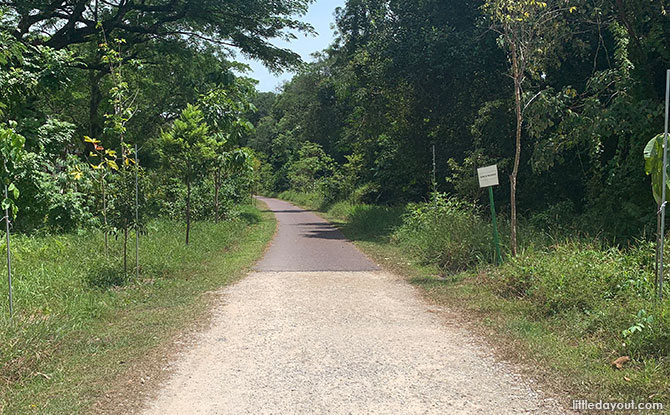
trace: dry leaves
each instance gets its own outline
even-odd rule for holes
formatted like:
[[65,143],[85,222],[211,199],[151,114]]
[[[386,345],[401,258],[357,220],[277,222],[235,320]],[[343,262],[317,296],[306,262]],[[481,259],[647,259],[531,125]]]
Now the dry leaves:
[[612,362],[612,367],[619,370],[623,369],[624,364],[630,361],[631,360],[629,356],[622,356]]

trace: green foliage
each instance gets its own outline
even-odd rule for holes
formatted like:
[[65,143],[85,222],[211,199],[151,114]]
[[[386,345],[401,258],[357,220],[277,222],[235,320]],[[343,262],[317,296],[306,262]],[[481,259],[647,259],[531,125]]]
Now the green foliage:
[[2,155],[3,165],[0,169],[0,181],[6,190],[6,195],[3,195],[2,204],[2,209],[5,210],[9,209],[15,217],[18,211],[17,200],[20,194],[19,189],[14,182],[16,173],[18,166],[25,154],[24,148],[25,138],[15,131],[16,123],[11,121],[6,125],[0,125],[0,157]]
[[646,143],[662,126],[663,79],[670,60],[661,40],[669,35],[660,8],[641,2],[612,2],[595,5],[581,0],[554,2],[494,0],[476,3],[431,0],[411,3],[366,0],[349,2],[336,16],[340,38],[271,98],[265,95],[255,101],[264,109],[257,119],[259,128],[248,142],[266,154],[266,162],[274,175],[266,174],[263,186],[272,192],[281,192],[297,185],[305,191],[320,191],[288,180],[290,166],[300,161],[299,149],[307,142],[319,144],[335,164],[324,192],[332,193],[332,185],[340,183],[338,199],[358,198],[355,189],[365,189],[365,202],[391,204],[425,200],[431,191],[432,145],[436,145],[437,190],[484,202],[476,181],[476,167],[498,163],[502,182],[497,194],[501,213],[507,212],[511,199],[510,177],[515,170],[516,100],[510,67],[513,43],[517,54],[521,124],[517,195],[518,217],[531,217],[558,203],[569,207],[583,231],[623,244],[650,232],[654,225],[654,210],[640,157]]
[[394,236],[396,240],[414,255],[426,263],[436,264],[445,274],[464,270],[476,264],[490,262],[493,258],[490,226],[479,217],[475,206],[441,194],[434,194],[432,202],[410,205],[402,226],[398,228]]
[[645,263],[640,263],[639,253],[629,255],[614,248],[604,250],[599,247],[579,242],[558,244],[554,249],[526,252],[517,259],[511,260],[501,270],[501,292],[530,299],[539,312],[549,315],[571,311],[590,313],[602,307],[604,302],[626,300],[629,296],[645,298],[650,294],[649,275],[644,272]]
[[173,174],[186,183],[192,183],[203,176],[208,166],[216,156],[215,150],[217,146],[216,140],[209,135],[209,128],[206,123],[202,111],[197,107],[189,104],[182,112],[179,119],[175,120],[171,128],[163,133],[158,141],[158,150],[164,166]]
[[[641,244],[628,249],[604,248],[599,243],[580,240],[568,240],[544,249],[535,248],[527,250],[518,257],[510,260],[494,273],[493,285],[499,295],[524,301],[539,318],[570,319],[584,331],[579,335],[600,337],[611,343],[623,354],[628,354],[637,359],[648,359],[665,356],[670,352],[669,346],[670,312],[667,303],[651,306],[655,294],[654,281],[653,258],[649,244]],[[652,307],[653,311],[645,311],[645,307]]]
[[288,173],[289,178],[292,188],[304,192],[308,192],[316,190],[318,181],[322,178],[333,175],[333,161],[317,143],[305,142],[298,151],[298,158],[289,166]]
[[[662,204],[663,178],[663,158],[664,134],[660,134],[649,141],[644,150],[645,170],[646,174],[651,176],[652,182],[652,191],[657,204]],[[670,195],[670,171],[666,165],[666,192]]]

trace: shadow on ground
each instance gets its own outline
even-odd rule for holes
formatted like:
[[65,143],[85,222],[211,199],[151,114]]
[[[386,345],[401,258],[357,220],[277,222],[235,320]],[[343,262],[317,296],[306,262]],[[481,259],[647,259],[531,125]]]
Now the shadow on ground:
[[397,227],[401,225],[404,208],[400,207],[390,207],[378,206],[361,205],[353,207],[347,214],[347,218],[346,222],[334,221],[347,238],[354,241],[379,242],[388,240]]

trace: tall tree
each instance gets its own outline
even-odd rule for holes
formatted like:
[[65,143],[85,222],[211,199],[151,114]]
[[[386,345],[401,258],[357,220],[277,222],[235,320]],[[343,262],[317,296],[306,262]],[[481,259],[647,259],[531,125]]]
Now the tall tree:
[[557,20],[564,11],[570,10],[565,4],[559,5],[553,4],[549,6],[547,2],[535,0],[489,0],[482,6],[492,22],[492,28],[500,33],[501,44],[507,52],[511,70],[511,75],[514,85],[514,94],[516,125],[514,160],[512,172],[510,176],[511,208],[511,247],[512,255],[516,257],[518,248],[517,237],[517,188],[522,148],[522,135],[525,109],[536,96],[524,102],[524,85],[529,75],[536,78],[541,77],[548,51],[552,50],[549,39],[555,39],[558,31]]

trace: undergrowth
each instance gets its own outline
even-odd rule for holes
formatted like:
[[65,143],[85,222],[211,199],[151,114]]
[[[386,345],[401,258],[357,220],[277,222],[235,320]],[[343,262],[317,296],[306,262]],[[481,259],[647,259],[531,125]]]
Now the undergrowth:
[[[558,388],[569,388],[573,398],[650,400],[670,403],[670,291],[666,285],[665,302],[656,301],[654,274],[654,249],[652,243],[643,241],[624,247],[619,247],[569,228],[540,228],[533,222],[523,222],[519,230],[521,249],[517,258],[511,258],[506,247],[509,237],[504,216],[500,226],[505,262],[500,268],[493,265],[493,249],[490,223],[479,207],[440,194],[429,202],[392,208],[359,204],[346,201],[324,206],[319,195],[287,192],[279,196],[319,211],[340,226],[345,234],[379,262],[394,270],[412,276],[412,281],[432,300],[477,316],[478,324],[492,330],[492,340],[505,350],[505,355],[541,367],[541,372],[554,374],[546,378],[548,383],[558,383]],[[611,368],[612,360],[624,355],[633,358],[620,372]]]
[[[125,276],[120,259],[120,242],[111,238],[109,255],[104,255],[102,235],[98,232],[49,236],[15,236],[12,241],[15,315],[13,321],[8,318],[6,270],[0,282],[0,309],[4,312],[0,318],[0,414],[38,413],[59,414],[75,414],[83,411],[104,392],[109,383],[134,361],[144,359],[145,353],[169,340],[170,336],[207,309],[202,295],[242,276],[262,253],[274,230],[274,223],[270,215],[246,206],[237,219],[217,224],[206,222],[194,222],[191,245],[183,244],[183,224],[164,220],[155,221],[149,225],[148,234],[140,239],[140,279],[133,272]],[[129,262],[134,265],[132,253]]]

